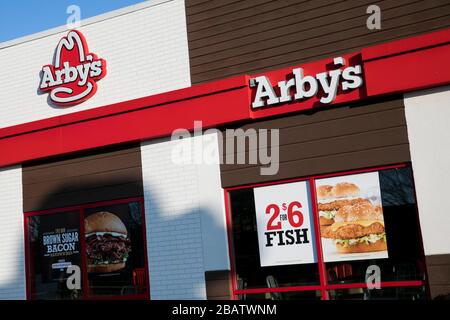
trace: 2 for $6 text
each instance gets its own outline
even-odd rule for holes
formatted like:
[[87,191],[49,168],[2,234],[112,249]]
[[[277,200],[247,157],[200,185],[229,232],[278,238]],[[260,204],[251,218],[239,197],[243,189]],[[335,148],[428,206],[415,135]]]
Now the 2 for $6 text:
[[[310,229],[306,228],[301,228],[304,222],[304,217],[301,210],[302,204],[296,200],[289,203],[282,203],[281,207],[276,204],[268,204],[265,210],[265,213],[270,216],[267,223],[265,233],[266,239],[265,247],[292,245],[296,244],[309,243],[308,233]],[[288,224],[290,225],[286,228],[283,228],[283,224]]]

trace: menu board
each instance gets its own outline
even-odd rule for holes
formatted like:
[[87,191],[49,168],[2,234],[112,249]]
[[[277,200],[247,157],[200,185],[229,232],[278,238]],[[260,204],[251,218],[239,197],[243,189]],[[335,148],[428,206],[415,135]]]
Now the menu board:
[[366,173],[321,179],[316,180],[316,192],[323,254],[324,262],[354,260],[379,259],[388,258],[388,251],[378,171]]
[[269,266],[316,263],[315,244],[313,229],[309,187],[306,181],[299,182],[254,188],[254,192],[257,226],[260,260],[261,267]]

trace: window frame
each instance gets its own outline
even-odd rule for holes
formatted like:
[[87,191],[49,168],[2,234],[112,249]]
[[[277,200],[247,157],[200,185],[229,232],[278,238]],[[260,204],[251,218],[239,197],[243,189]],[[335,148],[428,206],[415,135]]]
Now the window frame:
[[150,292],[149,273],[146,231],[145,214],[144,197],[131,197],[122,199],[96,202],[72,206],[42,210],[24,212],[23,216],[24,232],[24,245],[25,261],[26,299],[31,301],[31,263],[29,246],[28,242],[29,238],[28,221],[30,217],[51,214],[62,214],[69,212],[78,211],[80,219],[80,234],[84,235],[84,218],[86,209],[112,205],[123,204],[134,202],[138,202],[140,206],[141,216],[144,258],[146,291],[141,294],[134,294],[122,296],[90,296],[85,253],[86,247],[85,238],[83,235],[80,241],[81,259],[82,293],[80,300],[133,300],[137,299],[150,300]]
[[[239,295],[278,292],[309,291],[321,291],[321,300],[329,300],[329,296],[328,291],[332,290],[362,288],[367,288],[367,283],[328,284],[325,262],[323,261],[322,246],[320,235],[319,217],[315,189],[315,181],[318,179],[342,176],[354,174],[380,171],[392,169],[406,168],[410,168],[412,173],[414,172],[410,161],[397,164],[364,168],[303,177],[284,179],[260,183],[249,184],[232,187],[224,188],[224,197],[228,246],[230,266],[230,275],[232,299],[237,300]],[[307,181],[311,191],[311,206],[313,217],[315,235],[315,240],[319,278],[319,285],[291,286],[273,288],[237,289],[237,280],[235,258],[231,204],[230,192],[236,190],[289,183],[301,181]],[[431,299],[427,269],[425,264],[424,275],[426,280],[385,281],[380,282],[381,288],[396,287],[425,287],[425,294],[428,299]],[[422,261],[425,262],[425,255],[418,211],[416,191],[413,174],[412,177],[414,194],[413,195],[416,202],[416,213],[421,256]]]

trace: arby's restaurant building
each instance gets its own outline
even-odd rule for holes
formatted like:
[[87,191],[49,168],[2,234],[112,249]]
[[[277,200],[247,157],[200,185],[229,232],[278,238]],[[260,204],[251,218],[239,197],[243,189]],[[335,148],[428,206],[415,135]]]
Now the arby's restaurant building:
[[389,299],[428,300],[450,294],[450,218],[445,209],[450,177],[450,3],[446,1],[380,1],[381,29],[368,30],[366,9],[373,1],[290,1],[153,0],[84,20],[73,30],[64,26],[0,44],[0,299],[189,299],[356,300]]

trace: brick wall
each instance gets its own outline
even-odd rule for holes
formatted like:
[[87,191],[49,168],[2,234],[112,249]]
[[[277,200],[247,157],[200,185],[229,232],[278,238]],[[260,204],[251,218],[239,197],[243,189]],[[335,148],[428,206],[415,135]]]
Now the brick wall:
[[[146,218],[151,299],[206,299],[205,272],[213,268],[220,269],[228,269],[228,254],[223,205],[223,195],[220,184],[219,164],[174,164],[171,159],[171,154],[176,141],[160,140],[143,143],[141,149]],[[201,141],[202,137],[184,139],[182,143],[191,144],[194,140]],[[212,141],[217,147],[217,136]]]
[[25,299],[26,295],[25,287],[24,252],[23,237],[24,239],[23,226],[22,195],[22,168],[19,166],[1,169],[0,170],[0,226],[3,226],[0,236],[0,300],[11,299],[18,300]]
[[107,76],[98,82],[98,91],[92,98],[76,106],[68,108],[60,108],[50,105],[48,101],[48,94],[38,94],[41,67],[52,62],[53,56],[59,40],[68,33],[64,26],[25,38],[0,44],[0,124],[0,128],[92,108],[190,86],[190,76],[186,29],[184,0],[159,0],[147,2],[82,21],[82,26],[78,29],[85,35],[89,50],[107,61]]

